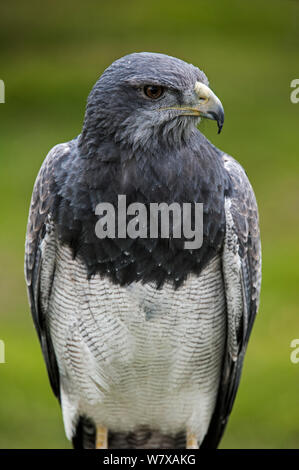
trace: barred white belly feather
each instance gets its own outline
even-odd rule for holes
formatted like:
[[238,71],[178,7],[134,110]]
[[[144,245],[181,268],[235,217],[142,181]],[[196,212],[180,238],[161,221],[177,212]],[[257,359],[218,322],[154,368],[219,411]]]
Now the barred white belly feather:
[[215,257],[202,272],[200,276],[190,275],[183,285],[176,290],[168,282],[159,290],[154,285],[137,282],[125,287],[113,284],[109,279],[97,275],[88,281],[83,263],[73,258],[69,248],[53,242],[48,240],[41,275],[41,291],[49,284],[46,274],[48,270],[47,264],[55,262],[55,274],[50,298],[48,302],[48,322],[60,372],[62,409],[67,436],[70,440],[74,432],[77,419],[80,415],[91,417],[97,425],[102,425],[113,431],[133,431],[142,426],[168,434],[174,434],[187,428],[195,433],[201,442],[206,432],[215,406],[224,351],[226,332],[225,296],[219,256]]

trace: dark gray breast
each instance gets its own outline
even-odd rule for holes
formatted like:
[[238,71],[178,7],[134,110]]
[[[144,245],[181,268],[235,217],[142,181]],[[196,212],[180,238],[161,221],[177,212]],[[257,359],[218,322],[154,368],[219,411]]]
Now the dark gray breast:
[[[89,277],[98,272],[108,276],[116,283],[123,285],[138,280],[145,282],[154,281],[159,287],[166,280],[171,280],[178,287],[190,273],[199,274],[204,266],[221,250],[225,229],[224,197],[229,188],[220,153],[209,141],[196,131],[186,146],[181,146],[178,150],[168,153],[166,148],[156,155],[136,154],[113,160],[104,161],[96,157],[91,158],[81,157],[77,149],[77,140],[71,141],[69,150],[56,159],[51,190],[54,195],[51,212],[60,240],[72,248],[74,256],[78,256],[84,261]],[[94,230],[98,219],[94,211],[99,202],[111,202],[117,209],[117,196],[125,193],[128,205],[132,202],[141,202],[148,207],[151,202],[180,203],[203,203],[203,243],[200,249],[192,250],[184,249],[185,238],[176,238],[162,239],[159,232],[159,238],[138,238],[134,240],[129,238],[98,239]]]

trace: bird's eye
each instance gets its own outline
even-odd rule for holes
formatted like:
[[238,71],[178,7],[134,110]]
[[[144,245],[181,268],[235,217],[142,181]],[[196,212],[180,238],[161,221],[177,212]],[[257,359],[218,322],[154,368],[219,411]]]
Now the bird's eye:
[[144,88],[144,92],[146,96],[152,99],[157,99],[161,97],[164,91],[163,87],[162,86],[154,85],[146,85]]

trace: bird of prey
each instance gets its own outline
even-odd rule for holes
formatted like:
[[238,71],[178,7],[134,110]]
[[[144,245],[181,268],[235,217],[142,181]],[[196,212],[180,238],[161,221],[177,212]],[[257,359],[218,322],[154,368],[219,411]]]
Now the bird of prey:
[[[216,120],[220,131],[223,125],[224,113],[221,102],[212,91],[206,76],[200,69],[179,59],[162,54],[144,52],[131,54],[117,60],[103,72],[89,95],[81,134],[69,142],[57,145],[50,151],[43,163],[34,185],[26,238],[25,271],[32,314],[53,390],[61,405],[66,434],[76,448],[216,448],[220,441],[235,399],[246,349],[258,306],[261,276],[261,255],[257,205],[252,188],[243,169],[237,161],[211,144],[197,128],[201,118]],[[184,238],[158,236],[116,236],[98,237],[95,230],[98,219],[96,208],[99,203],[107,203],[116,208],[119,195],[126,195],[127,204],[185,204],[201,203],[203,208],[202,245],[195,249],[185,248]],[[124,223],[133,219],[126,213]]]

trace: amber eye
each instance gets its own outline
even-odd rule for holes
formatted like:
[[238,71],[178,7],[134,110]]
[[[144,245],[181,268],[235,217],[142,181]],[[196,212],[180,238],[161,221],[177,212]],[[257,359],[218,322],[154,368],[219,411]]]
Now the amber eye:
[[144,87],[144,92],[146,96],[152,99],[158,99],[162,95],[164,90],[162,86],[154,85],[148,85]]

